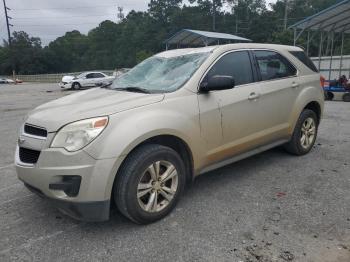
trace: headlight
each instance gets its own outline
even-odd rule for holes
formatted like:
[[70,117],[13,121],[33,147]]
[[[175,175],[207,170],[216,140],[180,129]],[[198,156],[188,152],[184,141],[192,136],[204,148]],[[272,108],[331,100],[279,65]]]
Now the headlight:
[[65,148],[67,151],[72,152],[77,151],[85,147],[97,137],[98,137],[107,125],[108,123],[108,117],[100,117],[78,121],[67,125],[60,129],[56,135],[51,145],[52,148]]

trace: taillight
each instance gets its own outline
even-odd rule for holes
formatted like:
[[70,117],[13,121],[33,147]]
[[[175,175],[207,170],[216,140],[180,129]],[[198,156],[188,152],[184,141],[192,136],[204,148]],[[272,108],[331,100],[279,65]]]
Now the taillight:
[[320,79],[320,84],[323,89],[325,86],[325,82],[326,80],[321,74]]

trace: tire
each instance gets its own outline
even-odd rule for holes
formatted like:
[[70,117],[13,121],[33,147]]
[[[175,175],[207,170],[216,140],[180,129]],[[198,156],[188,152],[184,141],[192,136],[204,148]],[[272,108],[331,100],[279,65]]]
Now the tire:
[[81,89],[81,85],[77,82],[74,82],[72,85],[72,89],[74,90],[78,90]]
[[[301,113],[297,122],[291,139],[284,147],[286,151],[294,155],[300,156],[309,153],[313,146],[316,140],[318,131],[318,119],[316,114],[313,110],[305,109]],[[307,121],[311,122],[312,120],[315,129],[311,133],[311,127],[308,131],[309,136],[305,134],[303,130],[307,129],[305,125]],[[306,143],[306,139],[308,142],[310,143]],[[311,136],[313,132],[313,136]],[[305,139],[303,140],[303,136]],[[304,145],[303,142],[301,142],[304,141]]]
[[343,98],[343,101],[346,102],[350,102],[350,93],[345,93],[342,98]]
[[334,94],[331,92],[326,92],[325,95],[325,100],[327,100],[332,101],[334,98]]
[[[138,148],[129,155],[126,159],[117,175],[113,190],[114,196],[114,200],[120,212],[129,219],[138,224],[148,224],[164,218],[175,206],[183,192],[186,179],[185,166],[180,156],[171,148],[155,144],[147,144]],[[163,171],[169,171],[168,173],[174,176],[162,183],[160,178],[165,176],[166,172]],[[153,180],[150,170],[154,170],[153,176],[159,170],[158,180]],[[173,173],[171,165],[177,170],[177,176]],[[173,196],[169,202],[164,196]],[[171,188],[173,194],[167,192]],[[162,188],[167,188],[165,192]],[[152,202],[151,199],[157,200]]]

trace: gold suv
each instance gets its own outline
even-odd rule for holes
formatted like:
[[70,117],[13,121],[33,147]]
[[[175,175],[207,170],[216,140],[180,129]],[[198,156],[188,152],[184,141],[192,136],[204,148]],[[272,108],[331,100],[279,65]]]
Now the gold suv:
[[163,52],[145,60],[130,71],[114,80],[112,84],[76,93],[42,105],[29,113],[20,131],[15,159],[18,176],[30,190],[48,199],[61,210],[74,218],[90,221],[103,221],[109,218],[111,202],[115,202],[122,214],[139,224],[150,223],[166,216],[174,207],[186,185],[198,175],[282,144],[291,154],[300,155],[308,153],[315,142],[323,108],[324,98],[317,69],[300,47],[260,44],[231,44],[227,45],[192,49],[180,49]]

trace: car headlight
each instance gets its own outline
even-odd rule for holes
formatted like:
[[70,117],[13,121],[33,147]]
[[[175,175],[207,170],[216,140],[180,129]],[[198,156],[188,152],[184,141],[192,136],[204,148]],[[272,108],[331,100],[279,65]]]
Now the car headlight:
[[61,128],[56,135],[51,145],[52,148],[63,148],[70,152],[78,151],[86,146],[91,142],[97,137],[98,137],[108,124],[108,117],[96,117],[98,118],[93,118],[79,121],[71,123]]

